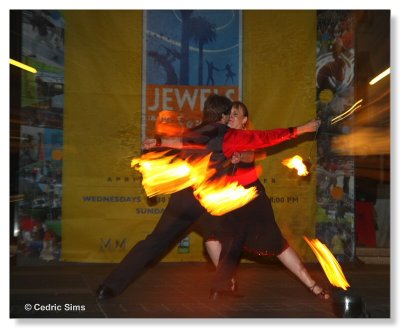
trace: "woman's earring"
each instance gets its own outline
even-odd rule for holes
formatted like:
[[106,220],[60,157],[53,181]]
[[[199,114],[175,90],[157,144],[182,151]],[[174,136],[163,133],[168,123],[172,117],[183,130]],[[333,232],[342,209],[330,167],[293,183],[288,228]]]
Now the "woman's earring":
[[242,130],[246,130],[246,125],[244,122],[242,125]]

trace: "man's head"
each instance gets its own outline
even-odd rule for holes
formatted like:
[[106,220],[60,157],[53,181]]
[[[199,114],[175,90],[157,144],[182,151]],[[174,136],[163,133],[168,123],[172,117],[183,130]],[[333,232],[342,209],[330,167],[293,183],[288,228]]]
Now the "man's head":
[[[224,96],[214,94],[209,96],[206,100],[204,104],[203,113],[203,122],[207,123],[208,122],[217,122],[221,121],[223,123],[227,123],[232,105],[232,101],[228,98]],[[222,121],[225,118],[226,122]]]

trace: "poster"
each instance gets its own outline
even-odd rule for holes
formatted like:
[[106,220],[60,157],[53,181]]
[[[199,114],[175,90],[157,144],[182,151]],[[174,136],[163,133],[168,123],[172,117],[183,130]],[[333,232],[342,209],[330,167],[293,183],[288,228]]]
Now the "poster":
[[18,235],[19,249],[19,259],[26,257],[48,261],[58,260],[60,256],[61,238],[61,221],[63,149],[64,78],[64,19],[61,11],[55,10],[25,10],[21,12],[22,18],[22,62],[38,69],[36,74],[21,71],[20,145],[18,178],[18,187],[20,200],[16,204],[14,214],[15,220],[14,232]]
[[144,29],[143,66],[145,70],[143,75],[142,124],[143,139],[155,136],[155,123],[160,112],[167,111],[173,112],[180,125],[184,128],[190,128],[200,124],[202,117],[203,103],[209,95],[214,93],[226,96],[233,100],[241,99],[241,79],[242,75],[241,48],[241,12],[233,10],[166,10],[161,11],[152,10],[144,12]]
[[351,126],[351,117],[342,120],[340,115],[350,109],[354,103],[354,63],[355,59],[354,52],[353,19],[351,11],[329,10],[327,11],[318,11],[317,67],[316,71],[317,109],[317,115],[321,120],[321,126],[318,133],[317,200],[318,206],[316,230],[316,236],[325,243],[335,256],[342,262],[354,260],[355,252],[354,225],[354,158],[350,156],[340,156],[333,151],[332,138],[339,135],[349,133]]

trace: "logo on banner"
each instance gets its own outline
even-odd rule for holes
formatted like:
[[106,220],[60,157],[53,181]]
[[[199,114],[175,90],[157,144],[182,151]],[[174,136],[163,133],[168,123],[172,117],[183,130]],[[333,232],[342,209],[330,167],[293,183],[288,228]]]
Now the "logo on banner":
[[127,247],[127,242],[126,238],[120,239],[105,238],[101,238],[100,243],[100,249],[104,251],[110,251],[121,250],[125,250]]

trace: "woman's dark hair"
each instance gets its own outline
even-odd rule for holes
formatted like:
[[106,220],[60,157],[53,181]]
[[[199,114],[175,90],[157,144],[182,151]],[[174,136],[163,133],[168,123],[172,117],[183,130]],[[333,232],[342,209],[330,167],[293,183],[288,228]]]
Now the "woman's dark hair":
[[214,94],[209,96],[206,100],[204,104],[203,113],[203,122],[217,122],[222,118],[222,114],[229,115],[232,105],[232,101],[228,98],[224,96]]

